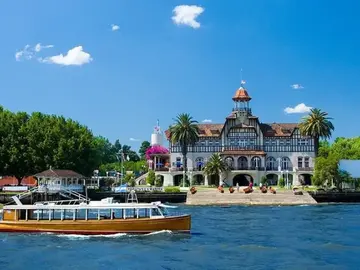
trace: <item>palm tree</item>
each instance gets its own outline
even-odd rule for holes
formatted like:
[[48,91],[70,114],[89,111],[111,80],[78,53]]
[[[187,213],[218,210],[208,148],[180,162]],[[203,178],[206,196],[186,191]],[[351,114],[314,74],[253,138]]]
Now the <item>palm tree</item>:
[[207,163],[204,168],[204,174],[208,176],[218,175],[220,181],[220,174],[229,170],[229,166],[228,165],[221,157],[219,153],[214,153],[209,159]]
[[318,156],[319,144],[319,138],[326,139],[331,137],[332,132],[334,129],[332,122],[331,123],[332,118],[328,117],[328,113],[320,110],[320,109],[315,108],[310,111],[309,115],[304,117],[299,125],[300,131],[303,136],[310,136],[314,138],[314,142],[315,154],[316,158]]
[[[172,144],[179,144],[183,158],[184,177],[186,175],[187,169],[187,159],[188,147],[194,145],[199,139],[199,128],[197,124],[198,122],[194,120],[190,115],[190,114],[184,113],[180,114],[174,119],[175,123],[174,125],[170,126],[169,130],[170,132],[170,139]],[[185,184],[185,177],[183,180]]]

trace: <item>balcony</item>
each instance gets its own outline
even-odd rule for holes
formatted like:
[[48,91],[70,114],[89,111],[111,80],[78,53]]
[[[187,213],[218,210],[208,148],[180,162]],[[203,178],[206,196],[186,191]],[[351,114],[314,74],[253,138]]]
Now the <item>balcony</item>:
[[[274,171],[278,172],[278,167],[266,167],[266,171],[269,171],[276,172]],[[287,169],[290,173],[291,172],[293,171],[293,167],[287,167],[285,168],[281,168],[281,171],[285,172]]]
[[165,167],[159,167],[154,169],[156,170],[154,171],[169,171],[169,168]]
[[181,171],[185,170],[181,167],[174,167],[170,168],[170,171]]
[[302,171],[307,172],[315,170],[314,169],[314,167],[301,167],[297,168],[298,171]]
[[254,166],[246,167],[240,166],[242,167],[238,167],[232,170],[242,170],[240,171],[248,170],[252,170],[265,171],[265,167],[256,167]]

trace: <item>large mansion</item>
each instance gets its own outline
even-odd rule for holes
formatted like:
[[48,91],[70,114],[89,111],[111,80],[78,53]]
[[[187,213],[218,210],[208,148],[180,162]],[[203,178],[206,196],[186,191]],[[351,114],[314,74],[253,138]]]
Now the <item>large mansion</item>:
[[[289,183],[294,185],[305,184],[310,185],[314,164],[314,138],[301,136],[297,123],[261,123],[258,117],[253,114],[249,105],[251,98],[242,84],[233,97],[234,108],[223,124],[199,124],[199,140],[195,145],[188,148],[188,177],[199,184],[210,185],[218,185],[221,180],[230,185],[238,185],[243,186],[248,185],[251,178],[257,185],[264,176],[275,185],[281,176]],[[161,154],[152,156],[152,168],[163,178],[165,186],[172,185],[179,185],[183,175],[183,159],[179,145],[171,143],[169,139],[169,131],[164,131],[169,143],[169,154]],[[231,171],[224,173],[218,177],[214,176],[208,177],[203,174],[203,169],[212,153],[219,153],[230,167]],[[153,136],[160,136],[160,132],[154,132],[152,139],[152,145],[159,143],[161,144],[161,140],[153,140]]]

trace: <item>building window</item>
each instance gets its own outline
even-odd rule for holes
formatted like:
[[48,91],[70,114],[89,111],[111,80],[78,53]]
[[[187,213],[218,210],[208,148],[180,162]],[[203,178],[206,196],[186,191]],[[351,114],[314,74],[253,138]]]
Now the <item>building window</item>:
[[258,157],[253,157],[251,160],[251,168],[253,169],[257,169],[255,168],[261,167],[261,159]]
[[246,140],[242,139],[240,140],[239,141],[239,146],[241,147],[245,147],[246,145]]
[[271,157],[267,158],[266,164],[267,170],[277,170],[276,165],[276,161],[274,157]]
[[247,169],[248,167],[248,161],[246,157],[242,156],[243,157],[239,157],[238,162],[239,169]]
[[227,157],[226,156],[225,161],[229,167],[230,169],[234,169],[233,168],[234,161],[232,157]]
[[181,163],[181,157],[177,157],[176,160],[176,167],[179,168],[180,168],[182,164]]
[[302,157],[298,157],[298,168],[302,168],[303,166],[303,158]]
[[309,168],[309,159],[310,161],[309,157],[305,157],[304,160],[304,166],[305,168]]
[[288,170],[290,169],[290,165],[291,163],[288,157],[283,157],[281,160],[281,169],[284,170]]
[[195,164],[196,168],[199,172],[200,171],[204,168],[204,159],[202,157],[198,157],[197,159],[196,157]]

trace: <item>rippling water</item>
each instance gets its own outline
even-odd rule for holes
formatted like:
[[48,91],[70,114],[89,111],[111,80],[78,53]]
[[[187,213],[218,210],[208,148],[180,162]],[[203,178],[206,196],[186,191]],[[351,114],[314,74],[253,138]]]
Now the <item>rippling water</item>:
[[177,235],[170,232],[158,232],[150,235],[132,236],[121,234],[106,237],[96,236],[68,236],[49,234],[34,235],[14,234],[0,234],[0,269],[122,269],[315,269],[359,269],[360,257],[360,205],[323,205],[319,206],[279,207],[246,207],[242,206],[220,207],[181,207],[184,211],[192,214],[193,220],[192,235]]

